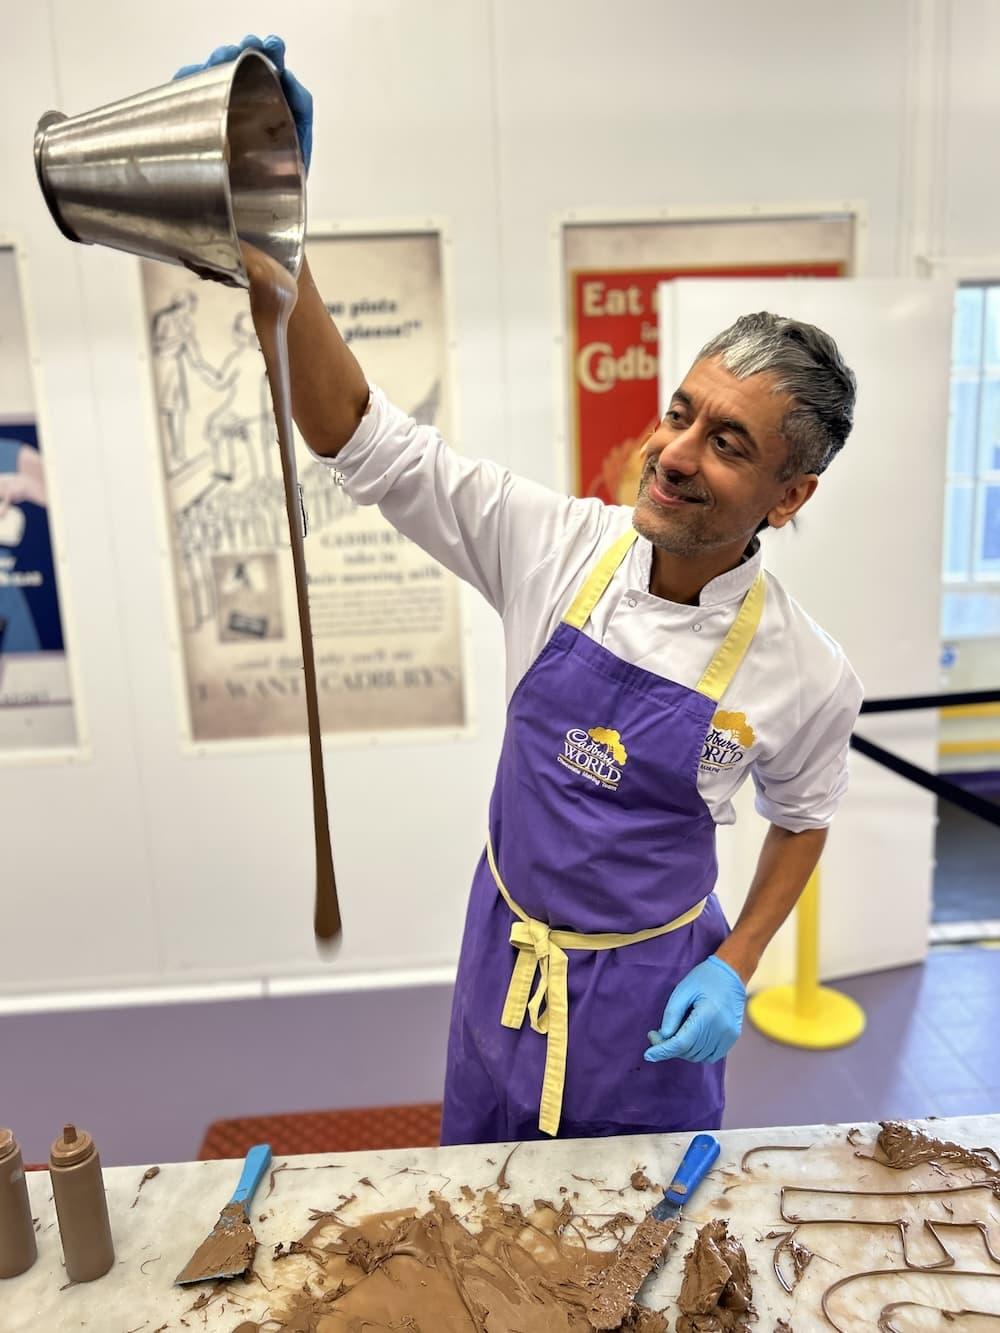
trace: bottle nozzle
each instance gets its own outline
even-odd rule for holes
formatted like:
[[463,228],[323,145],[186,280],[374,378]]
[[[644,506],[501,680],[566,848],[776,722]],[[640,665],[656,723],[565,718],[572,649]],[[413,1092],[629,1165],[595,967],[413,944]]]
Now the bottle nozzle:
[[67,1145],[74,1143],[78,1137],[77,1129],[74,1124],[69,1124],[64,1127],[63,1135],[64,1141]]

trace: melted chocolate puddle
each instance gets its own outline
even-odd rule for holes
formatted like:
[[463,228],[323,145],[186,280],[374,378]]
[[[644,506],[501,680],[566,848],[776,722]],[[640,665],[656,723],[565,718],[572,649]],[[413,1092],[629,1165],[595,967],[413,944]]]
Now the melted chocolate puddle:
[[[557,1209],[541,1200],[531,1212],[500,1201],[490,1190],[474,1213],[460,1217],[449,1202],[432,1194],[430,1208],[419,1215],[413,1210],[378,1213],[347,1227],[323,1213],[295,1246],[296,1252],[307,1257],[313,1269],[295,1294],[276,1300],[261,1328],[264,1333],[346,1333],[385,1328],[437,1333],[592,1333],[587,1314],[603,1273],[616,1258],[616,1252],[589,1250],[567,1204]],[[631,1303],[620,1326],[629,1333],[667,1333],[665,1315]],[[258,1325],[241,1323],[238,1333],[257,1333]]]
[[342,928],[329,829],[316,677],[303,540],[303,522],[294,449],[287,339],[288,324],[297,298],[297,285],[289,273],[278,263],[256,248],[241,242],[241,250],[249,279],[251,312],[265,362],[277,427],[296,592],[303,664],[311,769],[316,872],[314,928],[317,939],[329,942],[339,936]]

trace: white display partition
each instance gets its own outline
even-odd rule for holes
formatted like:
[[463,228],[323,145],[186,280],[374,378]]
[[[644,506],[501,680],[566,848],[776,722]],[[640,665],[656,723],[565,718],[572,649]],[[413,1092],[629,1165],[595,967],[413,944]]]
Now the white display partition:
[[[932,693],[938,689],[939,617],[943,481],[947,435],[949,346],[953,287],[948,282],[866,279],[836,281],[678,281],[660,286],[661,405],[664,409],[704,343],[746,311],[771,310],[819,325],[833,335],[859,383],[854,431],[796,525],[763,537],[766,566],[817,621],[843,645],[871,698]],[[821,970],[827,978],[916,962],[926,954],[936,809],[931,795],[856,754],[851,759],[851,785],[823,858]],[[739,794],[737,827],[720,833],[720,896],[732,920],[745,896],[766,824],[754,812],[750,783]],[[912,712],[860,720],[862,733],[931,771],[936,765],[937,717],[935,712]],[[755,979],[756,986],[791,980],[795,941],[789,922],[771,947]]]

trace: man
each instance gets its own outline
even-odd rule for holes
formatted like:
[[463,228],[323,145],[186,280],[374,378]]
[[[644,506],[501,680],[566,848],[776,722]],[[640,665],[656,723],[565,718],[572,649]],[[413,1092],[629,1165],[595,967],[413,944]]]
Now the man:
[[[334,326],[305,265],[289,333],[295,419],[316,457],[334,462],[355,501],[377,505],[390,522],[480,591],[504,618],[509,702],[503,749],[489,813],[487,844],[474,878],[454,997],[442,1133],[445,1143],[716,1127],[722,1122],[724,1057],[741,1030],[748,979],[815,867],[846,784],[846,749],[861,699],[860,685],[841,651],[762,569],[758,530],[787,525],[808,500],[850,431],[856,383],[829,336],[810,326],[768,314],[747,316],[705,347],[645,444],[639,499],[634,509],[559,495],[496,466],[456,456],[432,428],[415,424],[370,385]],[[757,786],[757,809],[771,822],[746,902],[731,933],[715,897],[714,826],[733,821],[732,796],[749,773]],[[285,70],[281,40],[245,39],[275,60],[308,148],[312,101]],[[240,47],[214,52],[212,62],[233,58]]]

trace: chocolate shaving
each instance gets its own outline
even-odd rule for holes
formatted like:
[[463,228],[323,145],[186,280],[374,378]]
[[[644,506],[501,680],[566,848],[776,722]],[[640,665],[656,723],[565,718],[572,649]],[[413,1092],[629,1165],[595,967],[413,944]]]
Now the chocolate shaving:
[[[780,1284],[789,1295],[793,1292],[814,1257],[813,1251],[795,1239],[794,1230],[782,1237],[775,1249],[773,1257],[773,1269]],[[786,1277],[781,1265],[782,1256],[787,1254],[791,1261],[791,1276]]]
[[136,1206],[140,1195],[145,1184],[156,1177],[160,1172],[160,1166],[152,1166],[145,1171],[140,1181],[135,1198],[131,1206],[133,1210]]
[[677,1333],[737,1333],[747,1329],[756,1315],[752,1305],[752,1288],[745,1250],[736,1238],[729,1235],[727,1220],[715,1218],[700,1229],[693,1247],[685,1259],[684,1275],[678,1303],[681,1313],[676,1325]]
[[740,1166],[741,1172],[749,1173],[748,1162],[755,1154],[767,1152],[800,1152],[809,1151],[814,1145],[769,1144],[756,1146],[749,1149],[742,1155]]
[[775,1323],[774,1333],[794,1333],[791,1325],[785,1319],[780,1319]]
[[604,1223],[597,1227],[590,1226],[592,1236],[615,1235],[619,1240],[623,1239],[625,1229],[633,1224],[634,1220],[632,1215],[623,1211],[619,1211],[610,1215]]
[[293,1240],[287,1245],[283,1242],[276,1243],[271,1257],[275,1260],[283,1259],[293,1255],[304,1253],[306,1248],[300,1240]]
[[271,1171],[268,1193],[264,1196],[265,1200],[274,1192],[276,1175],[286,1171],[312,1171],[331,1169],[344,1169],[341,1163],[335,1163],[304,1167],[296,1167],[286,1162],[276,1167]]
[[510,1151],[504,1161],[498,1174],[495,1187],[499,1190],[506,1190],[508,1187],[508,1182],[507,1173],[509,1164],[513,1156],[521,1145],[519,1142]]
[[145,1276],[146,1265],[158,1262],[163,1256],[159,1255],[154,1258],[150,1258],[144,1261],[140,1265],[140,1270]]

